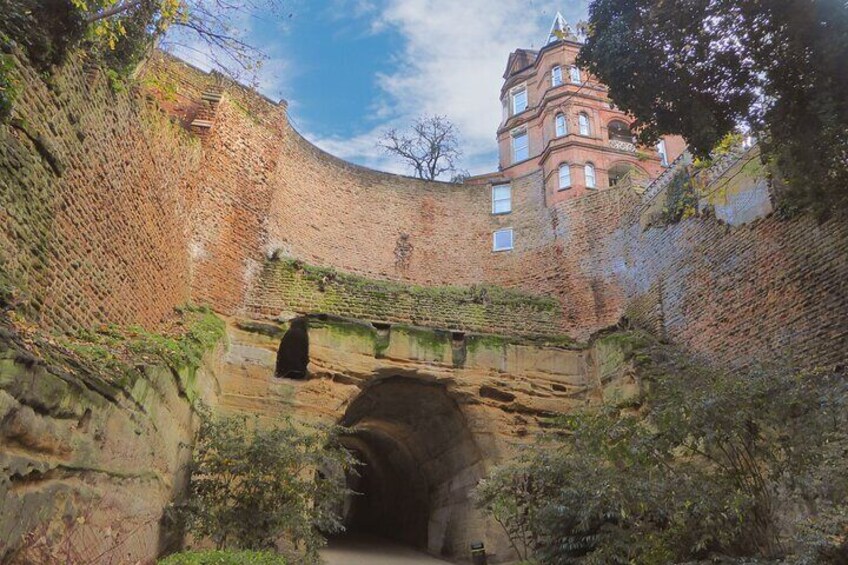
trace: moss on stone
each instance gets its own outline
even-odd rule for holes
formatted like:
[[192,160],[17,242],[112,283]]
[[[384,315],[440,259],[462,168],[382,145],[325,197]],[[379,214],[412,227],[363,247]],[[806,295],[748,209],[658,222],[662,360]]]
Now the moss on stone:
[[313,266],[294,259],[276,259],[277,268],[298,273],[305,279],[319,285],[319,291],[326,292],[336,287],[368,290],[370,298],[387,301],[397,299],[398,295],[423,296],[461,303],[476,304],[483,306],[496,302],[499,307],[507,306],[521,306],[547,312],[556,311],[560,304],[554,299],[522,292],[492,285],[476,285],[468,287],[450,286],[439,286],[427,287],[390,281],[373,279],[340,272],[332,268]]
[[116,326],[107,326],[92,330],[81,331],[74,335],[61,338],[57,341],[85,370],[98,375],[124,390],[131,391],[138,379],[146,377],[143,369],[144,365],[162,365],[168,368],[179,381],[183,391],[191,398],[197,369],[201,364],[203,355],[217,345],[225,335],[225,323],[206,307],[186,306],[178,309],[179,318],[172,333],[153,333],[138,327],[121,328]]
[[408,339],[420,349],[432,353],[438,357],[442,357],[451,344],[451,335],[449,331],[430,329],[421,327],[405,325],[397,325],[392,327],[392,331],[395,335],[399,334],[407,336]]

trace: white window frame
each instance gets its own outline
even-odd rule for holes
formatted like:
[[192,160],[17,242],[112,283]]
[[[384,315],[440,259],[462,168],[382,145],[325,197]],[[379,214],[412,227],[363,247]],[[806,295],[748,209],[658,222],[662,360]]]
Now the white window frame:
[[660,157],[662,166],[667,167],[669,166],[669,162],[668,157],[666,145],[664,140],[660,140],[657,144],[656,148],[658,153]]
[[[526,85],[522,85],[513,89],[510,94],[511,100],[512,115],[517,115],[523,112],[529,108],[529,104],[528,91]],[[523,99],[524,105],[520,109],[517,103],[521,94],[523,94]]]
[[[510,251],[514,249],[514,231],[512,227],[504,228],[493,232],[492,247],[493,252],[499,252]],[[509,247],[498,247],[497,243],[497,239],[498,234],[503,234],[508,232],[509,236]]]
[[551,68],[551,83],[552,87],[556,87],[562,85],[563,83],[562,67],[558,65]]
[[[562,163],[558,168],[558,190],[566,190],[572,188],[571,173],[571,169],[570,165],[566,163]],[[564,170],[566,173],[566,183],[563,182],[563,174]]]
[[591,130],[592,132],[591,123],[589,116],[586,112],[580,112],[578,116],[579,129],[580,135],[585,136],[591,136]]
[[569,69],[570,80],[572,84],[582,84],[582,78],[580,69],[576,65],[572,65]]
[[[529,133],[527,129],[521,130],[512,133],[511,137],[512,155],[512,164],[514,164],[526,160],[530,158],[530,144]],[[522,158],[518,158],[518,155],[516,141],[523,136],[526,140],[525,149],[527,155]]]
[[568,133],[567,121],[565,116],[562,112],[555,115],[555,135],[557,138],[566,136]]
[[594,164],[590,163],[586,163],[584,166],[584,176],[585,184],[586,188],[593,189],[597,188],[597,172]]
[[[500,215],[512,213],[512,199],[511,184],[499,184],[497,185],[492,185],[491,196],[492,194],[492,215]],[[498,210],[498,204],[501,204],[506,202],[506,210]],[[506,189],[506,196],[498,195],[499,188],[501,190]]]

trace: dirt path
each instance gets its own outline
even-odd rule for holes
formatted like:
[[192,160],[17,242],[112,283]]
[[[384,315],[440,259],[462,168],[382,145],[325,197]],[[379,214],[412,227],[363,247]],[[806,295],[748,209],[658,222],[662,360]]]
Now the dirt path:
[[358,536],[347,536],[331,540],[327,548],[321,551],[321,555],[327,565],[434,565],[450,563],[417,551],[411,548],[378,538]]

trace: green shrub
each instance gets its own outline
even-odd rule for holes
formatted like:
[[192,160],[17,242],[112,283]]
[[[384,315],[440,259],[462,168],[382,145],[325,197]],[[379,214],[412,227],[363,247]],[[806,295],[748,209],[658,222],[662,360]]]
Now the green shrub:
[[169,556],[159,561],[159,565],[286,565],[287,563],[283,556],[273,552],[251,551],[210,550],[206,551],[188,551]]
[[734,559],[787,559],[791,563],[844,563],[848,548],[848,383],[844,375],[827,373],[799,374],[781,370],[740,373],[713,371],[666,347],[650,341],[630,354],[643,384],[643,399],[625,406],[610,405],[559,419],[541,447],[536,446],[523,458],[499,468],[477,488],[477,503],[500,523],[521,554],[531,554],[544,563],[653,564],[680,563],[720,557]]
[[335,441],[338,430],[301,430],[288,421],[269,427],[260,426],[257,419],[250,423],[245,417],[215,417],[202,410],[201,425],[194,449],[188,500],[181,513],[187,528],[195,537],[213,540],[218,549],[233,548],[263,550],[272,548],[282,537],[304,554],[307,562],[317,562],[317,550],[326,543],[321,532],[334,533],[343,528],[337,511],[348,492],[345,482],[345,473],[354,463],[352,456]]

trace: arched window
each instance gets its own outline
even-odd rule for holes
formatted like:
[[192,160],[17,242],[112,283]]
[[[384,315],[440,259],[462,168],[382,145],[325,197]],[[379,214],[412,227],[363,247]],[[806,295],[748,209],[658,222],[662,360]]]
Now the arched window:
[[619,141],[629,143],[633,143],[633,137],[629,127],[626,123],[620,120],[613,120],[608,125],[608,133],[610,141]]
[[581,73],[580,69],[576,66],[570,66],[570,79],[573,84],[579,84],[582,82],[581,77]]
[[564,163],[559,166],[559,190],[567,189],[571,187],[571,180],[570,165]]
[[579,113],[579,127],[580,135],[589,136],[591,132],[589,116],[584,112]]
[[562,66],[556,66],[551,69],[551,75],[552,87],[560,86],[563,82]]
[[640,170],[630,163],[626,162],[620,162],[612,165],[608,168],[607,174],[610,188],[611,187],[615,186],[625,178],[632,174],[633,175],[639,177],[641,172]]
[[567,133],[567,124],[566,119],[564,114],[561,113],[556,115],[555,120],[555,129],[556,137],[564,137]]
[[584,167],[584,172],[585,182],[586,188],[596,188],[596,176],[595,169],[594,165],[590,163],[586,163]]

